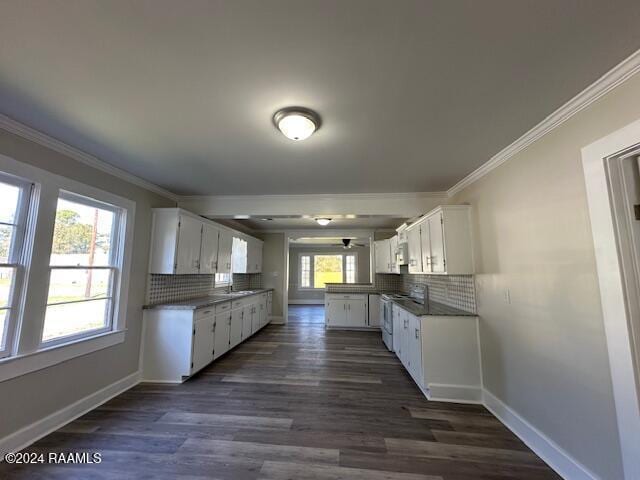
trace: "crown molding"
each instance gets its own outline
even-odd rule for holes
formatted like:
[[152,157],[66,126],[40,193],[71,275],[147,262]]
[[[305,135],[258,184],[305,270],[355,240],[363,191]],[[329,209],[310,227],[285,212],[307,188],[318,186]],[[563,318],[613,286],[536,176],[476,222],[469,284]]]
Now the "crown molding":
[[150,182],[112,165],[96,157],[46,134],[13,119],[3,114],[0,114],[0,128],[8,132],[53,150],[89,166],[155,193],[177,202],[178,200],[178,195]]
[[478,168],[458,182],[446,192],[448,196],[453,196],[504,163],[518,153],[564,123],[572,117],[598,100],[605,95],[632,77],[640,71],[640,49],[606,73],[596,81],[563,105],[515,141],[503,149]]

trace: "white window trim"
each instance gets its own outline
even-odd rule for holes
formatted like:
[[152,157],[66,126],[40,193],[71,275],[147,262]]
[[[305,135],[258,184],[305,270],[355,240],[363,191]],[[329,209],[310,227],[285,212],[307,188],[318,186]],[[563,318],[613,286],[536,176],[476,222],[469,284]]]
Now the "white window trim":
[[9,314],[5,320],[5,347],[0,349],[0,360],[7,357],[13,349],[16,325],[19,321],[22,304],[21,298],[25,287],[25,280],[24,269],[26,255],[29,249],[27,234],[29,214],[35,195],[33,182],[0,171],[0,181],[7,184],[14,185],[22,189],[18,202],[17,218],[15,219],[16,231],[10,246],[11,251],[17,243],[21,246],[17,257],[9,258],[7,263],[0,264],[1,267],[14,268],[14,276],[11,290],[9,294]]
[[[123,237],[126,233],[126,210],[121,207],[106,203],[65,190],[60,190],[58,198],[68,201],[107,211],[111,211],[114,215],[114,222],[111,232],[111,239],[116,242],[115,247],[110,252],[108,266],[85,266],[49,265],[49,280],[52,270],[68,268],[79,269],[85,268],[102,269],[110,269],[112,273],[112,282],[108,295],[109,307],[107,324],[103,327],[47,340],[41,340],[41,349],[72,342],[114,331],[114,316],[116,312],[124,252]],[[50,290],[48,284],[46,292]],[[66,302],[70,303],[81,303],[79,302]]]
[[[326,287],[315,287],[314,276],[315,256],[318,255],[322,256],[325,255],[331,256],[332,255],[342,255],[343,280],[346,284],[346,257],[352,254],[355,258],[355,276],[357,281],[358,273],[358,255],[357,251],[343,252],[321,252],[311,251],[309,252],[299,252],[297,260],[297,267],[298,273],[297,277],[298,285],[298,291],[323,291]],[[311,287],[302,287],[302,275],[301,260],[303,256],[311,256],[310,265],[310,281]]]
[[[126,322],[135,220],[135,202],[86,184],[44,170],[0,154],[0,171],[32,182],[38,187],[38,196],[34,195],[36,204],[31,206],[30,226],[33,246],[25,256],[25,286],[22,290],[19,315],[15,324],[12,355],[0,359],[0,381],[7,380],[124,342],[126,329]],[[47,344],[41,345],[42,331],[48,287],[48,278],[43,279],[50,266],[50,253],[57,198],[61,191],[67,191],[124,209],[122,227],[123,234],[120,284],[116,296],[111,330],[78,339],[65,338],[64,342],[54,345]]]

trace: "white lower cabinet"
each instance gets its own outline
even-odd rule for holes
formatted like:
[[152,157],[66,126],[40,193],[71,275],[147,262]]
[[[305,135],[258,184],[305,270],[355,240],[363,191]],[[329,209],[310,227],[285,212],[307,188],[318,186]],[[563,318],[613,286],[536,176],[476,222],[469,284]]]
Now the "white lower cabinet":
[[368,328],[368,294],[325,294],[325,323],[327,327],[360,328]]
[[197,372],[255,333],[269,322],[268,307],[268,295],[263,293],[209,307],[193,310],[171,309],[151,309],[144,312],[143,381],[178,383],[184,381]]
[[212,310],[196,319],[193,331],[192,354],[191,373],[196,372],[208,364],[213,360],[214,355],[215,315]]
[[231,313],[230,309],[227,309],[220,313],[216,313],[215,318],[214,350],[214,359],[216,359],[225,353],[230,349],[230,331]]
[[393,309],[393,342],[396,355],[423,393],[431,400],[477,403],[481,402],[481,388],[480,355],[478,337],[478,318],[474,316],[438,316],[434,315],[416,316],[394,304]]
[[253,328],[254,313],[255,305],[253,304],[242,307],[242,338],[243,340],[250,337],[255,331]]

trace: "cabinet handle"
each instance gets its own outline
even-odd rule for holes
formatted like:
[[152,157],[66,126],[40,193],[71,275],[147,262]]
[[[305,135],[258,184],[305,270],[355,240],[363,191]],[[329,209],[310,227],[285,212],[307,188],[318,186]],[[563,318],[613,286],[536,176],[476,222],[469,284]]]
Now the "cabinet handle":
[[346,310],[346,304],[343,304],[343,309]]
[[418,339],[419,337],[419,331],[416,327],[415,332],[415,338]]

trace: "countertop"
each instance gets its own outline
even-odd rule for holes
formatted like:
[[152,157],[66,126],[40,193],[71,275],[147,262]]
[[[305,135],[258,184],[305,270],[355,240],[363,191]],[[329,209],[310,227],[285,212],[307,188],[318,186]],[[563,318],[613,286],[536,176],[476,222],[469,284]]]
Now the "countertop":
[[391,299],[391,301],[413,315],[420,316],[470,316],[475,317],[477,314],[466,311],[437,302],[433,301],[430,301],[423,305],[408,299]]
[[[424,305],[413,301],[407,298],[401,299],[389,299],[410,313],[417,316],[426,316],[430,315],[437,316],[477,316],[477,314],[446,305],[435,301],[430,301]],[[346,295],[351,294],[395,294],[400,293],[381,289],[376,289],[370,284],[349,284],[349,287],[345,287],[345,291],[325,291],[326,294],[342,294]],[[366,288],[357,288],[361,286]]]
[[145,305],[142,309],[162,309],[185,310],[194,310],[211,306],[252,296],[261,294],[273,290],[273,288],[263,288],[259,289],[256,289],[244,291],[232,294],[218,294],[210,296],[194,298],[182,301],[173,302],[151,305]]

